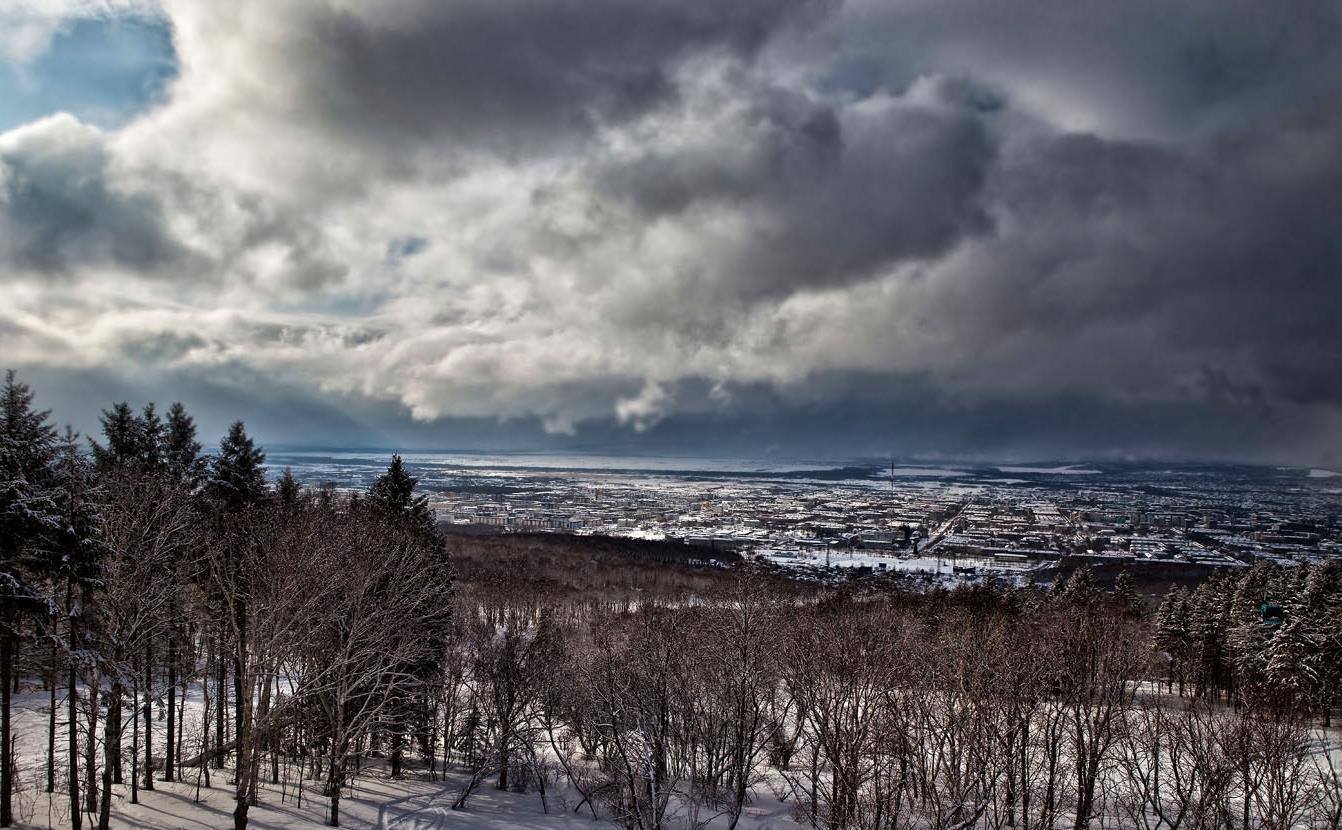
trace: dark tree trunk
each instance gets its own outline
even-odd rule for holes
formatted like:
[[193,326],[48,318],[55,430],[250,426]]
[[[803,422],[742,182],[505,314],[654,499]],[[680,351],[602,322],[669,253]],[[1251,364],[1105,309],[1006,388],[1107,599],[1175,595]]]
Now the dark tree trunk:
[[[80,830],[82,818],[79,801],[77,714],[78,691],[77,686],[76,631],[73,615],[71,615],[68,640],[71,657],[68,673],[68,697],[67,704],[68,726],[67,733],[68,737],[67,756],[69,792],[71,814],[70,818],[72,830]],[[71,606],[71,593],[67,588],[67,607]]]
[[249,749],[242,744],[250,737],[243,734],[244,720],[244,707],[243,668],[240,654],[235,654],[233,659],[234,665],[234,731],[236,744],[235,755],[235,772],[241,785],[244,780],[244,753]]
[[176,752],[175,767],[177,771],[178,780],[182,780],[181,759],[183,746],[184,726],[185,717],[184,712],[187,696],[189,681],[189,675],[184,674],[180,678],[180,702],[177,720]]
[[146,645],[144,672],[145,691],[143,703],[144,737],[144,770],[143,789],[147,791],[154,791],[154,781],[152,773],[152,697],[153,677],[152,673],[153,661],[152,641]]
[[[211,760],[205,756],[210,746],[210,719],[212,702],[209,693],[209,665],[207,660],[205,675],[202,679],[202,701],[203,707],[201,749],[200,770],[204,778],[204,784],[207,788],[211,786],[210,781],[210,774]],[[199,777],[197,791],[199,791]]]
[[132,740],[130,786],[131,791],[130,798],[130,803],[139,804],[138,795],[139,786],[138,771],[139,745],[139,698],[138,681],[133,681],[132,700],[132,723],[133,729]]
[[6,612],[4,623],[5,631],[0,636],[0,827],[9,827],[13,824],[12,811],[11,722],[11,706],[10,685],[13,672],[14,649],[13,636],[9,631],[12,621],[12,612]]
[[327,789],[330,800],[330,809],[328,819],[328,825],[332,827],[339,827],[339,808],[343,779],[343,775],[340,771],[344,765],[344,761],[337,763],[333,758],[329,764]]
[[119,723],[114,723],[112,712],[120,710],[121,700],[121,690],[119,682],[114,680],[108,699],[108,714],[105,721],[104,746],[104,764],[102,772],[102,789],[98,812],[98,830],[108,830],[110,822],[110,810],[113,780],[114,750],[120,744]]
[[166,658],[167,666],[167,718],[166,723],[167,731],[164,761],[164,781],[171,783],[174,779],[175,720],[176,712],[176,649],[175,634],[170,631]]
[[122,703],[124,695],[124,689],[118,680],[114,686],[116,692],[113,705],[109,705],[107,716],[109,721],[109,727],[116,738],[110,747],[110,758],[112,782],[119,785],[123,783],[122,754],[122,747],[121,743],[123,722]]
[[254,762],[254,724],[248,722],[246,708],[250,698],[250,690],[246,682],[244,659],[247,647],[246,612],[244,603],[238,602],[234,608],[237,637],[233,650],[234,692],[235,787],[236,801],[234,816],[234,830],[246,830],[248,809],[251,801],[250,787],[252,780],[252,769]]
[[50,794],[54,793],[55,777],[54,755],[56,746],[57,721],[56,717],[57,709],[56,682],[57,647],[54,638],[55,632],[53,632],[53,639],[51,643],[51,665],[50,674],[48,736],[46,774],[47,779],[46,792]]
[[222,770],[224,766],[224,754],[223,749],[226,739],[226,710],[228,697],[227,688],[227,671],[224,654],[225,639],[224,634],[224,627],[221,620],[218,627],[218,639],[216,645],[216,681],[217,699],[215,741],[216,752],[214,762],[216,769]]
[[91,817],[97,816],[99,807],[96,753],[96,737],[99,706],[99,687],[91,684],[88,691],[89,707],[88,742],[85,751],[86,774],[85,779],[85,808]]
[[263,747],[271,747],[273,743],[274,733],[269,723],[269,715],[271,692],[271,680],[268,671],[263,669],[261,673],[262,677],[258,712],[252,729],[257,738],[253,743],[254,751],[251,766],[251,777],[249,789],[249,800],[253,805],[257,804]]

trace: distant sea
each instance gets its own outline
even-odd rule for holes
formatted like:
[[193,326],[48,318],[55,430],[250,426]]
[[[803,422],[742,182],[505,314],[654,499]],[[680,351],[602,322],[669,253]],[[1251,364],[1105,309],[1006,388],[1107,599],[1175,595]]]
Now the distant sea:
[[[560,476],[572,474],[734,478],[864,476],[877,468],[874,464],[829,464],[806,461],[786,461],[712,457],[608,455],[543,452],[474,453],[453,451],[445,452],[401,452],[407,466],[425,485],[450,487],[459,479],[498,476]],[[330,482],[342,487],[365,487],[385,470],[393,451],[351,450],[280,451],[268,452],[267,465],[274,474],[288,466],[302,483]]]
[[[1318,470],[1221,464],[1132,462],[1071,463],[1051,461],[1026,464],[895,462],[861,459],[835,460],[603,454],[572,452],[515,452],[422,451],[401,453],[404,461],[426,490],[450,490],[474,483],[502,483],[517,479],[618,478],[704,480],[769,480],[871,486],[894,479],[911,482],[981,483],[1002,486],[1044,484],[1058,486],[1123,485],[1221,482],[1243,486],[1321,485],[1329,479]],[[273,476],[287,466],[300,481],[309,484],[331,483],[342,488],[365,488],[384,471],[392,455],[392,450],[277,449],[268,453],[267,465]]]

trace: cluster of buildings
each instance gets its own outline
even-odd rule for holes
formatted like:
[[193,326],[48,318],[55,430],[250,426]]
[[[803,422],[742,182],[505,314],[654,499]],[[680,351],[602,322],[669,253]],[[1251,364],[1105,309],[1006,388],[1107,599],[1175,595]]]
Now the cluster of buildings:
[[492,486],[441,490],[433,499],[441,521],[449,525],[502,532],[555,532],[666,540],[729,550],[795,569],[858,568],[873,571],[923,573],[932,578],[968,578],[985,574],[1024,579],[1057,567],[1061,562],[1107,564],[1190,576],[1217,568],[1244,568],[1259,560],[1287,563],[1311,562],[1342,555],[1342,492],[1291,478],[1227,471],[1223,474],[1133,471],[1045,471],[1012,476],[993,468],[896,477],[873,470],[871,477],[835,481],[797,477],[705,475],[515,473],[503,479],[492,475]]

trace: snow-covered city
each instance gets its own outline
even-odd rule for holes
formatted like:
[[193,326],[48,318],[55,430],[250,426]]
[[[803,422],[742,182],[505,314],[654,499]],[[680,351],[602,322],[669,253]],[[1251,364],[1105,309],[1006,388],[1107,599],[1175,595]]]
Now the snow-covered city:
[[[1046,466],[772,462],[684,457],[578,457],[555,454],[443,454],[409,455],[436,515],[449,532],[550,533],[675,541],[811,572],[848,568],[935,576],[937,585],[982,578],[1052,582],[1062,560],[1130,570],[1151,579],[1192,579],[1261,562],[1292,565],[1342,560],[1342,476],[1329,470],[1208,465],[1163,466],[1133,463]],[[289,465],[306,484],[338,488],[365,486],[379,471],[377,454],[310,451],[274,453],[275,463]]]

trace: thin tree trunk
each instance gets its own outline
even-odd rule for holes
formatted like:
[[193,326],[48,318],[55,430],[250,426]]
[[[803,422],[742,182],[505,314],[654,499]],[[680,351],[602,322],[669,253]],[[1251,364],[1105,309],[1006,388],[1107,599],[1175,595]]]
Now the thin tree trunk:
[[[204,783],[206,788],[211,787],[209,773],[212,762],[207,756],[210,745],[210,739],[211,701],[209,693],[208,660],[206,674],[202,679],[202,736],[200,745],[201,755],[200,765],[203,771]],[[200,776],[198,776],[197,789],[197,798],[199,794]]]
[[189,681],[189,676],[185,672],[180,679],[180,702],[177,715],[177,730],[175,767],[177,771],[178,780],[182,780],[181,759],[183,750],[185,711]]
[[260,749],[263,745],[269,747],[273,740],[273,732],[268,721],[271,696],[271,680],[268,670],[262,670],[262,676],[259,709],[259,713],[257,721],[259,727],[264,729],[259,735],[255,745],[257,749],[251,767],[251,777],[249,799],[254,806],[257,802],[262,755]]
[[250,703],[249,690],[244,671],[245,667],[244,660],[247,648],[246,611],[243,602],[238,602],[235,611],[237,639],[233,653],[234,670],[235,718],[234,732],[236,757],[235,774],[235,794],[236,806],[233,814],[235,830],[246,830],[250,803],[250,788],[254,758],[253,734],[254,726],[249,719],[248,707]]
[[167,730],[164,760],[164,772],[163,781],[172,782],[174,778],[175,725],[176,709],[176,642],[175,631],[170,630],[168,640],[167,661]]
[[233,656],[234,668],[234,702],[235,768],[235,779],[241,787],[245,787],[247,779],[247,771],[243,769],[245,761],[244,755],[249,747],[244,747],[244,740],[250,740],[250,732],[244,733],[244,683],[242,659],[239,653]]
[[[76,629],[74,615],[71,610],[69,621],[68,643],[71,657],[68,672],[68,698],[67,703],[68,725],[67,734],[68,738],[67,755],[68,777],[72,830],[80,830],[82,823],[82,817],[79,800],[77,713],[78,692],[77,687],[77,652]],[[72,609],[72,591],[67,583],[67,609]]]
[[102,789],[98,812],[98,830],[108,830],[110,822],[110,810],[113,780],[114,750],[120,744],[119,722],[114,722],[112,713],[120,709],[122,694],[119,681],[114,679],[108,698],[108,714],[105,721],[104,744],[104,766],[102,772]]
[[224,770],[224,754],[223,749],[226,739],[227,671],[224,654],[225,637],[223,624],[220,620],[218,627],[218,637],[215,650],[216,666],[216,681],[217,701],[215,737],[216,753],[214,763],[216,769]]
[[119,679],[114,681],[116,690],[114,705],[109,705],[108,714],[109,724],[116,739],[110,747],[111,753],[110,757],[112,766],[111,773],[113,783],[119,785],[123,783],[122,757],[121,739],[123,732],[123,720],[122,703],[124,695],[124,690]]
[[97,743],[96,739],[99,704],[99,686],[97,682],[89,684],[89,707],[88,740],[85,750],[86,776],[86,787],[85,808],[91,818],[97,815],[99,805],[96,754]]
[[139,804],[138,793],[139,786],[138,775],[139,741],[139,698],[138,681],[133,681],[132,698],[132,718],[133,734],[132,741],[130,787],[131,787],[130,803]]
[[46,790],[48,794],[54,793],[55,777],[55,766],[54,757],[56,745],[57,721],[56,715],[57,709],[56,682],[57,648],[53,633],[53,638],[51,644],[51,667],[49,673],[49,704],[48,737],[46,767],[47,783]]
[[152,715],[153,659],[152,640],[146,644],[144,672],[145,692],[143,703],[144,737],[144,773],[143,788],[147,791],[154,791],[154,781],[152,773],[152,729],[153,719]]
[[11,751],[11,707],[10,682],[13,674],[14,650],[13,635],[10,630],[13,623],[13,612],[6,610],[4,622],[5,631],[0,636],[0,827],[8,827],[12,825],[12,778],[13,774]]

